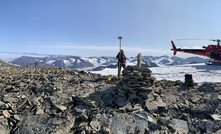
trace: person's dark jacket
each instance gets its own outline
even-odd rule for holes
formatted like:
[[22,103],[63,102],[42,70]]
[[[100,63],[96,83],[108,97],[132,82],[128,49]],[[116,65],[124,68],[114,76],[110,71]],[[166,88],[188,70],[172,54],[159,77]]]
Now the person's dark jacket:
[[126,57],[124,53],[121,53],[121,59],[119,59],[119,57],[120,53],[117,53],[119,54],[115,57],[118,58],[118,62],[125,63],[126,61]]

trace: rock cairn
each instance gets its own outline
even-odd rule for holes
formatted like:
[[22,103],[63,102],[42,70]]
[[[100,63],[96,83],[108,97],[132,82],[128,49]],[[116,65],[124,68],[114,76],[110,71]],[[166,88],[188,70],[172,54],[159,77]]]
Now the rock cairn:
[[151,76],[152,72],[152,71],[147,68],[141,67],[142,68],[138,68],[137,66],[128,66],[121,72],[123,73],[123,77],[119,84],[118,84],[116,89],[119,96],[126,97],[124,96],[128,97],[129,100],[136,100],[136,99],[140,100],[143,98],[145,98],[146,99],[148,94],[154,89],[153,84],[155,80],[155,78]]

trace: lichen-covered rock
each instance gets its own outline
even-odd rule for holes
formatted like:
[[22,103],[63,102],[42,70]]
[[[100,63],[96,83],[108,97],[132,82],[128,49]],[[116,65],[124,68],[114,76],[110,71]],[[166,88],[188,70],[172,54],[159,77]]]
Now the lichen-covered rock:
[[22,121],[17,124],[18,129],[15,132],[15,134],[28,133],[30,134],[35,133],[46,133],[63,134],[67,134],[74,124],[75,120],[75,118],[70,116],[69,115],[69,119],[68,119],[64,117],[51,116],[47,114],[44,114],[40,115],[30,115],[25,117]]

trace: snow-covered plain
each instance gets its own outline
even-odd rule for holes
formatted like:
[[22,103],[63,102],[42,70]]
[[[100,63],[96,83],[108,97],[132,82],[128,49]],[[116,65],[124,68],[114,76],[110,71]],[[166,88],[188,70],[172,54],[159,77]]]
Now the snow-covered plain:
[[[198,83],[209,82],[221,82],[221,65],[205,65],[205,63],[200,63],[198,64],[191,64],[179,65],[167,66],[153,67],[149,68],[152,72],[152,76],[153,76],[158,80],[166,79],[176,81],[174,80],[179,80],[183,82],[184,82],[185,78],[185,74],[192,74],[192,75],[194,82]],[[96,73],[104,75],[112,75],[116,76],[117,74],[117,68],[115,69],[105,69],[102,71],[94,71],[91,73]]]

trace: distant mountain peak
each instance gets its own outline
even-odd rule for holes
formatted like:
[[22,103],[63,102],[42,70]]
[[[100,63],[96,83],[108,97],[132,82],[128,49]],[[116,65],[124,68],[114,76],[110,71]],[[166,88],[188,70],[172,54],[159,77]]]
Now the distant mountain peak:
[[[11,63],[16,64],[27,66],[28,65],[32,67],[36,66],[51,65],[49,66],[67,67],[73,69],[78,69],[91,68],[88,70],[97,70],[101,69],[102,70],[106,68],[117,68],[117,58],[115,57],[107,57],[103,56],[99,57],[86,57],[74,56],[54,55],[50,55],[46,57],[37,57],[23,56],[18,58],[11,62]],[[209,59],[205,59],[198,57],[196,57],[182,58],[174,56],[170,57],[166,55],[162,55],[164,56],[142,56],[142,66],[149,67],[156,67],[159,65],[176,65],[194,63],[206,62]],[[137,57],[127,57],[126,65],[127,64],[132,64],[136,65],[137,63]],[[34,64],[30,63],[35,63],[35,66]],[[44,65],[40,65],[40,63],[42,64]]]

